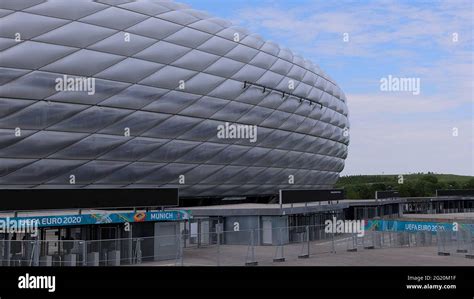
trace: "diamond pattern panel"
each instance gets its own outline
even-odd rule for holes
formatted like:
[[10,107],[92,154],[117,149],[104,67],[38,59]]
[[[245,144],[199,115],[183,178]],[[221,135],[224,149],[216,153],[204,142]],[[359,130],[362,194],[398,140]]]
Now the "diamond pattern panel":
[[[71,187],[68,183],[70,173],[76,176],[76,187],[87,188],[178,186],[182,196],[214,196],[276,194],[281,188],[326,188],[335,183],[344,166],[349,140],[343,129],[349,127],[346,97],[339,87],[316,65],[271,42],[266,42],[259,36],[181,4],[161,0],[113,1],[28,0],[22,1],[4,0],[0,5],[7,12],[0,22],[0,163],[0,188],[18,186],[38,188]],[[228,122],[257,126],[257,140],[217,138],[217,127]],[[65,75],[72,78],[95,78],[95,93],[89,94],[82,90],[58,90],[55,81]],[[243,80],[254,82],[295,94],[297,98],[254,87],[244,88]],[[322,103],[323,108],[303,102],[297,97],[306,97]],[[186,183],[179,186],[178,175],[185,175]],[[288,175],[295,176],[295,184],[288,184]],[[14,41],[17,31],[22,37],[21,41]],[[241,37],[239,42],[233,41],[236,33]],[[21,133],[18,137],[14,131],[19,128]],[[293,80],[294,90],[288,87]]]

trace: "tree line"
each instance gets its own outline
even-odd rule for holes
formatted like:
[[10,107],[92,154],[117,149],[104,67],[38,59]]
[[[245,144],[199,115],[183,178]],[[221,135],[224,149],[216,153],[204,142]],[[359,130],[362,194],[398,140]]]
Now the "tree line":
[[344,176],[340,178],[335,187],[338,188],[344,188],[346,193],[346,198],[351,199],[371,199],[375,198],[375,191],[398,190],[401,197],[415,197],[434,196],[437,189],[474,189],[474,177],[470,177],[449,175],[444,175],[430,173],[426,174],[412,174],[400,176],[394,175],[364,175]]

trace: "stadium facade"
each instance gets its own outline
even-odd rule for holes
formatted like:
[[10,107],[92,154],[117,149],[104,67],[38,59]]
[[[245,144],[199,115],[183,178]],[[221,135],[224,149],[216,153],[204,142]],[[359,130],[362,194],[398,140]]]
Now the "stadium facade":
[[[337,181],[347,155],[349,122],[345,95],[332,79],[313,63],[226,21],[177,3],[157,1],[81,1],[7,0],[0,3],[0,188],[118,188],[177,187],[183,197],[275,195],[279,189],[330,188]],[[218,135],[219,128],[228,128],[232,125],[244,125],[257,131],[255,139]]]

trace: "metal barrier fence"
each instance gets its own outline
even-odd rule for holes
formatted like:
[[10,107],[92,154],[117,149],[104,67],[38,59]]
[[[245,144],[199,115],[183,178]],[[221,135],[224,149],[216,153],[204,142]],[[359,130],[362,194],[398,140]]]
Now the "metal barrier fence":
[[86,250],[85,246],[86,242],[82,240],[75,240],[71,241],[67,240],[55,241],[27,240],[0,240],[0,265],[5,266],[72,266],[85,265],[85,256]]
[[0,265],[5,266],[110,266],[142,264],[180,266],[231,266],[254,265],[270,265],[325,255],[385,248],[423,247],[431,247],[441,255],[453,255],[474,258],[474,233],[468,229],[460,229],[456,231],[439,231],[435,233],[424,231],[413,232],[379,231],[365,231],[362,236],[355,233],[338,233],[326,232],[324,224],[317,226],[301,226],[264,229],[202,233],[103,240],[48,240],[44,241],[34,240],[0,240]]
[[453,255],[463,255],[467,258],[474,259],[474,232],[469,229],[460,229],[456,231],[437,231],[437,238],[438,240],[437,245],[438,251],[438,255],[448,256]]

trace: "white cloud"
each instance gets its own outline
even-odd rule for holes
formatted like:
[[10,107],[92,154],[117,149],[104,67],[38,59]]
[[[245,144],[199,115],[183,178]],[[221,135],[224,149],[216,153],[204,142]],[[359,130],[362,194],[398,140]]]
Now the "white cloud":
[[[347,94],[351,122],[349,154],[343,174],[360,174],[403,173],[425,171],[432,171],[440,173],[452,173],[470,175],[474,175],[474,149],[473,121],[472,117],[467,119],[449,115],[449,111],[466,104],[458,101],[446,101],[439,97],[403,96],[389,94]],[[457,128],[458,136],[453,136],[454,128]],[[443,118],[438,116],[446,114]]]
[[460,101],[458,97],[452,99],[442,96],[432,96],[414,95],[409,92],[379,92],[371,94],[346,94],[348,101],[349,110],[352,116],[356,117],[365,118],[369,116],[382,115],[402,116],[408,114],[426,115],[430,113],[446,111],[450,109],[454,109],[470,102],[466,101]]
[[[343,174],[369,174],[423,172],[433,171],[439,173],[449,173],[469,175],[474,175],[472,122],[467,121],[457,122],[446,122],[434,123],[430,121],[421,123],[390,123],[378,122],[371,125],[360,125],[353,120],[351,130],[351,143],[349,149],[349,154]],[[455,137],[452,135],[454,125],[459,129],[459,136]]]
[[[276,1],[274,6],[261,8],[254,7],[240,11],[236,19],[241,19],[241,24],[259,32],[264,32],[279,42],[317,63],[323,62],[340,72],[340,78],[335,78],[346,94],[350,111],[351,139],[345,174],[369,173],[398,173],[430,171],[474,175],[473,120],[474,91],[473,38],[474,7],[472,1],[447,1],[406,4],[395,1],[379,1],[371,2],[349,1],[328,2],[320,1],[298,5],[297,0],[292,8],[282,7]],[[421,81],[421,94],[415,97],[410,93],[384,93],[379,91],[380,77],[390,75],[401,77],[419,77]],[[349,32],[350,43],[343,43],[343,32]],[[452,136],[453,127],[459,128],[459,137]],[[452,41],[454,32],[460,39],[456,42]],[[330,76],[332,69],[324,69]]]

